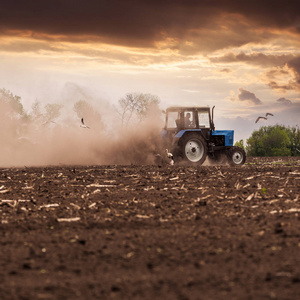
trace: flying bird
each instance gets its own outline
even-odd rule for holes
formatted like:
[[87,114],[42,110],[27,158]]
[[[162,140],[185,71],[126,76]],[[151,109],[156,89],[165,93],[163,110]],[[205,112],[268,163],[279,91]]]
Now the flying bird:
[[267,117],[258,117],[255,122],[256,123],[261,119],[263,119],[267,120]]
[[256,119],[255,123],[256,123],[261,119],[267,120],[268,118],[268,116],[274,116],[274,115],[270,113],[266,113],[264,117],[260,116]]
[[168,149],[165,149],[165,153],[166,153],[168,160],[169,158],[169,163],[170,165],[174,165],[174,158],[173,154],[168,151]]
[[90,127],[84,124],[84,120],[82,117],[81,122],[81,123],[80,127],[84,128],[88,128],[89,130]]

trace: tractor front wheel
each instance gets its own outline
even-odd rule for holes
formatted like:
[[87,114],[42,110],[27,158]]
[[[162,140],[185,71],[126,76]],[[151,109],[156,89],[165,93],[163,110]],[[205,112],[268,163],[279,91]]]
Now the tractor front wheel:
[[245,163],[246,159],[246,154],[244,150],[242,148],[234,146],[228,152],[228,160],[229,164],[233,166],[242,165]]
[[207,154],[207,148],[206,143],[203,137],[197,134],[190,134],[183,138],[181,145],[182,145],[182,154],[184,161],[197,165],[201,165],[205,161]]

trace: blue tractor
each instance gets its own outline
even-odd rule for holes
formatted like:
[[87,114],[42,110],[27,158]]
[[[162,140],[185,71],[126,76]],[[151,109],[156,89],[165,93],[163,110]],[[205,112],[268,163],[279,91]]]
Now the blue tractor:
[[213,162],[225,161],[232,165],[242,165],[245,163],[246,157],[245,151],[239,147],[233,146],[234,138],[234,130],[215,130],[214,121],[213,122],[214,106],[211,111],[209,107],[169,107],[166,111],[166,120],[162,135],[165,145],[173,154],[175,162],[178,161],[184,161],[194,165],[201,165],[207,158]]

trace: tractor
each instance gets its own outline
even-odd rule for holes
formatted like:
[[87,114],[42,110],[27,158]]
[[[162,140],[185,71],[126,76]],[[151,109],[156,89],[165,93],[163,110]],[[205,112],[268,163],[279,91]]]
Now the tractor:
[[234,136],[234,130],[215,130],[214,122],[213,118],[215,105],[210,111],[210,107],[170,107],[165,111],[166,117],[165,126],[162,132],[162,138],[165,146],[173,155],[175,162],[184,161],[194,165],[202,165],[207,158],[212,162],[219,163],[225,161],[231,165],[235,166],[244,164],[246,159],[245,151],[239,147],[233,146]]

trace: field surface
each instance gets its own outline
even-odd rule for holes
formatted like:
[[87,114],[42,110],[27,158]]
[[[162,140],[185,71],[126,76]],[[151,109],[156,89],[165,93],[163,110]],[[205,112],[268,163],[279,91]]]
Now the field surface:
[[300,299],[300,158],[249,158],[243,167],[218,166],[202,166],[198,167],[180,166],[71,166],[8,168],[0,170],[0,299],[182,299]]

